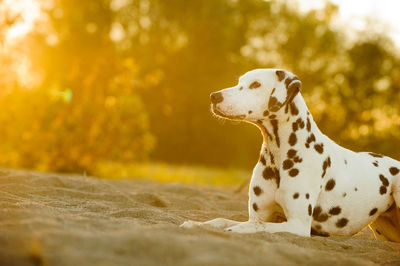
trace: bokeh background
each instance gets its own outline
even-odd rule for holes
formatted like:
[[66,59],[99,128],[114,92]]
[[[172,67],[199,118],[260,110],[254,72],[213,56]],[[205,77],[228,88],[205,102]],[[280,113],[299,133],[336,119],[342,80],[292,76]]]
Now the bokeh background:
[[0,0],[0,166],[85,174],[108,178],[140,178],[201,184],[238,184],[247,178],[257,159],[262,139],[258,130],[251,125],[223,121],[212,116],[209,110],[209,93],[236,84],[238,77],[252,68],[283,68],[295,73],[303,82],[303,95],[320,129],[339,144],[356,151],[372,151],[400,159],[400,62],[399,45],[394,41],[386,24],[373,17],[366,18],[364,27],[353,29],[345,23],[338,23],[341,14],[338,4],[320,0],[318,8],[304,8],[304,1],[220,0]]

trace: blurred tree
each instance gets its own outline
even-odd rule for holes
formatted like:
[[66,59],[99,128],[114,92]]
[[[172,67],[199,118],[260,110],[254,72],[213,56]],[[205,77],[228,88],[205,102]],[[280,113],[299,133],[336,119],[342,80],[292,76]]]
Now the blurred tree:
[[371,150],[400,158],[395,144],[400,138],[400,109],[398,105],[400,80],[400,61],[397,48],[383,33],[362,33],[351,42],[342,31],[331,26],[339,9],[329,2],[322,10],[300,13],[294,2],[253,0],[215,0],[211,1],[157,0],[54,0],[51,5],[43,5],[47,21],[41,21],[32,33],[26,37],[18,48],[18,55],[11,62],[25,62],[34,77],[18,74],[19,82],[0,79],[2,86],[11,88],[0,100],[4,111],[0,116],[1,162],[20,166],[72,171],[83,169],[89,170],[100,160],[121,161],[142,160],[151,151],[154,141],[149,130],[158,140],[150,159],[178,163],[209,164],[223,166],[249,167],[257,159],[261,136],[254,127],[215,119],[209,112],[209,93],[236,84],[239,75],[253,68],[264,67],[282,68],[296,73],[303,82],[303,93],[315,119],[323,132],[344,146],[357,150]]
[[109,36],[112,19],[112,14],[107,1],[79,1],[61,0],[54,2],[54,6],[44,12],[48,15],[48,23],[45,23],[24,40],[21,46],[30,48],[24,52],[28,55],[32,72],[40,74],[40,82],[37,87],[17,88],[0,99],[3,111],[0,115],[1,161],[9,165],[60,171],[90,171],[99,160],[131,161],[145,158],[153,146],[153,139],[148,130],[148,120],[142,103],[133,85],[136,73],[136,64],[132,58],[119,56]]
[[[332,29],[331,22],[338,13],[338,7],[328,2],[324,9],[303,14],[281,1],[268,2],[257,0],[231,1],[227,0],[207,1],[151,1],[143,0],[128,3],[117,11],[116,16],[127,34],[120,45],[126,54],[137,59],[141,67],[140,76],[149,78],[154,75],[158,77],[156,83],[149,87],[143,87],[141,91],[144,101],[148,103],[152,130],[159,141],[152,158],[174,162],[205,163],[209,164],[247,166],[256,159],[261,139],[257,131],[248,126],[234,127],[228,122],[221,126],[221,121],[213,118],[208,112],[209,106],[208,94],[212,91],[231,86],[237,82],[237,77],[250,69],[260,67],[274,67],[287,69],[297,74],[303,80],[303,92],[317,121],[325,132],[339,142],[357,150],[376,150],[377,146],[369,144],[378,136],[374,135],[363,141],[358,133],[366,123],[353,115],[368,107],[367,103],[372,95],[377,99],[378,107],[390,103],[381,97],[391,98],[397,91],[396,87],[388,88],[383,97],[382,92],[372,94],[361,84],[378,82],[382,78],[380,69],[383,65],[374,63],[380,60],[385,61],[382,56],[389,55],[393,62],[398,60],[394,52],[387,52],[388,48],[380,49],[373,40],[366,40],[367,44],[377,47],[366,56],[353,57],[358,44],[349,42],[342,32]],[[381,144],[378,151],[397,157],[394,151]],[[398,120],[388,117],[392,128]],[[362,73],[363,68],[367,68],[375,74]],[[392,114],[399,114],[396,106],[391,109]],[[397,64],[388,63],[391,71]],[[353,85],[351,79],[361,82]],[[354,94],[355,85],[360,93]],[[365,66],[358,69],[357,63]]]
[[153,154],[153,159],[179,163],[194,163],[244,166],[258,157],[257,152],[261,138],[255,129],[249,126],[234,127],[231,122],[221,126],[221,121],[213,118],[209,110],[209,92],[236,84],[238,76],[252,66],[240,53],[240,48],[246,44],[246,33],[252,16],[258,12],[268,10],[269,3],[262,1],[229,1],[225,0],[207,1],[196,0],[192,1],[175,0],[171,1],[134,1],[117,11],[117,15],[127,34],[121,45],[125,42],[129,43],[124,50],[126,54],[135,58],[141,67],[140,75],[146,80],[154,75],[160,78],[158,82],[141,90],[142,97],[148,104],[152,131],[157,137],[158,145]]

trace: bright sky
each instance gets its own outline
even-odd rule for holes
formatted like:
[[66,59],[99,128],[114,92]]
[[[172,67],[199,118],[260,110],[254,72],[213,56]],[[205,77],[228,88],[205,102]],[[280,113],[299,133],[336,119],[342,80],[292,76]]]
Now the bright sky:
[[[387,29],[391,36],[400,48],[400,0],[330,0],[334,3],[339,6],[339,23],[343,25],[348,25],[357,30],[362,30],[367,28],[364,18],[367,16],[383,22],[387,25]],[[0,5],[0,10],[5,7],[10,8],[13,12],[21,14],[23,20],[15,25],[7,34],[7,40],[12,40],[21,36],[22,36],[31,30],[34,21],[40,17],[40,10],[36,0],[4,0]],[[323,7],[325,3],[325,0],[297,0],[300,4],[301,10],[306,11],[312,9],[317,9]]]
[[[0,11],[7,10],[13,15],[21,15],[21,20],[19,21],[7,32],[6,41],[10,41],[26,34],[32,29],[34,21],[38,19],[40,14],[40,8],[35,0],[4,0],[0,5]],[[1,11],[0,14],[4,14]]]
[[[340,24],[345,25],[349,25],[356,30],[364,30],[368,27],[364,18],[367,17],[375,19],[382,22],[387,25],[386,29],[399,48],[400,46],[400,0],[329,0],[339,7],[339,16]],[[317,9],[323,7],[325,2],[324,0],[297,0],[300,4],[301,10],[306,11],[312,9]]]

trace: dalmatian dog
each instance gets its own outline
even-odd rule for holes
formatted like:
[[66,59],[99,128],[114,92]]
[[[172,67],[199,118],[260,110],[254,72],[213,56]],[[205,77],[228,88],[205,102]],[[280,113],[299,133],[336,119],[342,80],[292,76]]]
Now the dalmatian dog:
[[334,235],[353,235],[369,225],[378,239],[400,242],[400,162],[379,154],[368,152],[354,152],[340,146],[331,140],[320,131],[313,119],[300,92],[302,82],[293,74],[284,70],[270,69],[255,69],[241,76],[237,85],[211,94],[212,110],[214,114],[223,118],[244,121],[255,125],[260,129],[263,136],[263,142],[259,159],[254,169],[250,183],[248,204],[249,218],[247,222],[241,222],[220,218],[205,222],[186,221],[180,226],[187,228],[195,226],[210,226],[241,233],[266,232],[270,233],[287,232],[306,237],[313,235],[327,236]]

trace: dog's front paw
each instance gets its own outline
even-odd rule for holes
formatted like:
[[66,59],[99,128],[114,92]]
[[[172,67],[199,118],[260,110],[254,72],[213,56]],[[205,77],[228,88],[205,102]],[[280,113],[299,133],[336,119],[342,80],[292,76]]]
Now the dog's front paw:
[[237,225],[232,226],[224,230],[229,232],[246,233],[254,233],[259,231],[258,224],[253,222],[244,222]]
[[187,221],[186,221],[179,226],[182,228],[191,228],[201,226],[202,224],[203,223],[189,220]]

